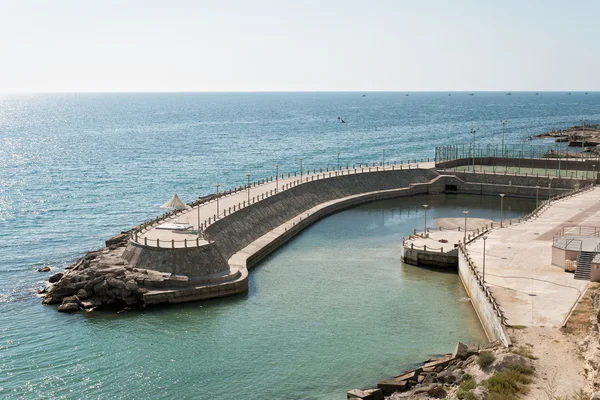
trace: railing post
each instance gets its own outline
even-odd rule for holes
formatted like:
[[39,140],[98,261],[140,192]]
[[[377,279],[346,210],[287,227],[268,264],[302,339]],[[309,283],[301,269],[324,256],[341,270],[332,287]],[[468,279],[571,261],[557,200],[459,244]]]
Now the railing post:
[[157,238],[157,247],[160,247],[160,239]]
[[174,239],[172,239],[172,248],[175,248],[174,243]]
[[147,246],[147,237],[144,237],[144,245]]

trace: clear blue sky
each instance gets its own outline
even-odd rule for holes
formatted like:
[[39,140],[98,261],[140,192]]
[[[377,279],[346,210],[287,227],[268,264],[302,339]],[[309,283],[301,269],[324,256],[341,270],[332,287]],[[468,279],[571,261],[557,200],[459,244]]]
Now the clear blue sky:
[[107,91],[206,91],[427,90],[513,90],[600,91],[600,1],[460,0],[285,1],[257,0],[240,1],[134,0],[0,0],[0,92]]

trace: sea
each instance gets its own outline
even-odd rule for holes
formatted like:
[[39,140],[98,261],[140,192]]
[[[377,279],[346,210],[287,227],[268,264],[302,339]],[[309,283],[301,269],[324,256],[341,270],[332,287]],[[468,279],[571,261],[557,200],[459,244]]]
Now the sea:
[[[161,213],[159,206],[176,193],[186,202],[214,192],[216,183],[225,188],[244,185],[249,172],[252,181],[274,175],[277,163],[281,174],[306,169],[330,168],[363,163],[433,159],[435,146],[464,143],[499,144],[504,133],[506,144],[525,143],[530,135],[600,120],[600,93],[530,92],[425,92],[306,92],[298,93],[124,93],[0,95],[0,399],[140,399],[233,399],[343,399],[348,389],[371,386],[433,356],[452,351],[457,341],[484,342],[485,336],[456,274],[411,267],[400,262],[401,239],[423,225],[423,204],[429,204],[428,219],[462,216],[462,210],[470,210],[469,216],[499,219],[498,198],[470,196],[418,196],[372,203],[338,213],[316,223],[251,270],[248,293],[228,298],[120,314],[110,311],[63,315],[53,306],[43,306],[36,292],[50,276],[89,251],[102,247],[105,240]],[[505,199],[504,218],[524,215],[535,206],[530,199]],[[52,266],[51,274],[36,272],[42,266]]]

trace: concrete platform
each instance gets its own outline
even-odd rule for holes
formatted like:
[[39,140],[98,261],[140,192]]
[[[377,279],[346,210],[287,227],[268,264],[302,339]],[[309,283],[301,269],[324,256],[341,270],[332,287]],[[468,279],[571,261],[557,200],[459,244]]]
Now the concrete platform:
[[[486,242],[485,281],[504,313],[510,325],[557,327],[561,326],[573,306],[589,285],[587,281],[575,280],[573,274],[551,265],[552,245],[552,237],[564,225],[577,225],[600,226],[600,189],[596,188],[556,202],[537,218],[529,221],[492,230],[489,234]],[[477,239],[468,245],[467,249],[480,273],[483,273],[483,239]]]

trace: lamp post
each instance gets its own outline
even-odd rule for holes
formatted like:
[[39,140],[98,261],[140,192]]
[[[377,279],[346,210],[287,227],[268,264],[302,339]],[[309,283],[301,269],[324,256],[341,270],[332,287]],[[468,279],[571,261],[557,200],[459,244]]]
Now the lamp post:
[[536,186],[536,209],[539,205],[538,202],[539,204],[538,198],[539,200],[539,186]]
[[[582,152],[584,148],[584,141],[585,137],[584,133],[581,134],[582,138],[582,144],[581,142]],[[584,120],[583,119],[579,121],[581,121],[582,128],[582,132],[586,130],[585,129]],[[582,154],[583,156],[583,153]]]
[[486,241],[488,237],[489,236],[485,235],[481,238],[484,240],[483,253],[483,283],[485,283],[485,269],[486,251]]
[[475,172],[475,134],[477,131],[477,129],[471,128],[470,132],[473,136],[472,149],[473,169],[473,172]]
[[499,194],[499,195],[501,198],[501,229],[503,226],[503,199],[505,195],[506,194]]
[[549,189],[548,200],[549,202],[552,196],[551,197],[551,192],[552,186],[551,188],[552,178],[549,178],[549,182],[548,187]]
[[247,175],[247,191],[248,201],[248,205],[250,205],[250,178],[251,174],[249,172]]
[[507,120],[503,120],[501,121],[502,127],[502,157],[506,156],[505,155],[504,152],[505,154],[505,127],[508,121]]
[[592,177],[595,181],[596,180],[596,176],[595,167],[597,165],[594,164],[592,165],[593,169],[593,173]]
[[201,205],[199,202],[197,211],[198,225],[198,230],[197,235],[198,233],[198,238],[202,237],[201,236],[201,229],[200,209]]
[[424,217],[424,232],[423,237],[427,237],[427,227],[426,229],[427,223],[427,211],[429,207],[429,205],[425,204],[424,206],[423,204],[424,212],[425,212]]
[[298,159],[300,160],[301,174],[301,179],[302,181],[303,171],[303,158]]
[[338,152],[337,155],[337,169],[340,170],[340,154],[342,153]]
[[220,184],[216,184],[216,214],[217,220],[219,217],[219,190]]
[[384,169],[385,163],[385,149],[383,149],[382,152],[382,166]]
[[276,166],[276,193],[278,193],[278,172],[279,164],[274,165]]
[[464,238],[463,242],[466,246],[466,239],[467,233],[466,235],[467,229],[467,216],[469,212],[470,211],[463,211],[463,213],[465,217],[464,234]]

